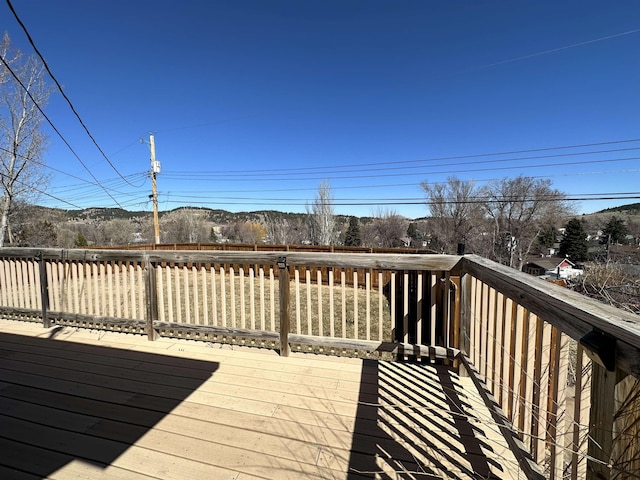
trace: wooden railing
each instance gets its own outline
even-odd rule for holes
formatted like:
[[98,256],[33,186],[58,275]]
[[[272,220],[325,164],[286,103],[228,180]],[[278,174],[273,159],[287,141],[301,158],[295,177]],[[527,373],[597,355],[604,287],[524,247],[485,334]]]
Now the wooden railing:
[[640,416],[640,318],[476,256],[314,253],[292,252],[66,250],[8,249],[0,249],[0,312],[4,317],[42,321],[46,327],[53,323],[147,333],[150,339],[166,335],[279,348],[283,356],[292,349],[344,353],[359,351],[426,361],[449,362],[471,377],[493,410],[495,426],[503,432],[529,478],[634,478],[640,474],[639,444]]
[[524,444],[536,464],[544,466],[546,476],[551,479],[574,478],[607,479],[639,478],[640,470],[640,317],[608,306],[539,279],[475,256],[466,256],[459,264],[462,289],[461,342],[460,347],[465,365],[473,371],[472,377],[480,379],[501,409],[497,422],[513,432]]

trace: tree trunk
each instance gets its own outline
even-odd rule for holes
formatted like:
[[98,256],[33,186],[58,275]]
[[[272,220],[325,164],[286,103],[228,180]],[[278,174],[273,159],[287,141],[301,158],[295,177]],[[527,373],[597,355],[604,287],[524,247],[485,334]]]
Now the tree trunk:
[[9,211],[11,204],[11,200],[10,196],[5,194],[2,203],[0,225],[0,247],[4,247],[6,233],[8,228],[8,219]]

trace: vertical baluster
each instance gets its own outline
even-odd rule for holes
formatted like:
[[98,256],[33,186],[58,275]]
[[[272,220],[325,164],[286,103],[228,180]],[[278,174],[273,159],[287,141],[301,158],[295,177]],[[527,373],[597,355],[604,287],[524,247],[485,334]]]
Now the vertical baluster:
[[430,332],[429,345],[437,345],[437,333],[436,331],[437,325],[437,275],[433,271],[429,271],[428,276],[429,274],[430,286],[429,290],[430,294]]
[[392,341],[397,342],[398,340],[398,336],[396,320],[396,272],[392,270],[390,277],[390,295],[391,323]]
[[70,270],[70,280],[73,286],[73,313],[80,313],[80,303],[79,299],[80,293],[80,282],[79,277],[78,262],[70,262],[71,267]]
[[256,317],[255,294],[255,271],[253,266],[249,266],[249,290],[250,312],[250,328],[255,331],[256,328]]
[[274,270],[273,266],[270,266],[269,271],[270,293],[270,327],[271,331],[275,331],[275,279]]
[[523,366],[523,361],[526,362],[526,357],[528,353],[526,347],[527,343],[528,325],[525,325],[528,317],[526,312],[520,305],[516,305],[516,328],[514,338],[515,342],[514,357],[513,382],[512,381],[513,391],[513,396],[510,402],[511,420],[514,425],[521,431],[523,427],[523,422],[521,422],[521,411],[520,407],[521,403],[521,393],[525,386]]
[[489,318],[489,300],[491,288],[486,284],[482,283],[481,316],[481,324],[480,322],[481,337],[480,350],[481,348],[480,372],[485,382],[488,374],[488,358]]
[[309,268],[306,268],[305,273],[306,287],[307,309],[306,307],[307,317],[307,335],[313,335],[312,324],[312,313],[311,290],[311,272]]
[[449,271],[445,271],[444,274],[443,290],[442,295],[442,310],[443,326],[444,342],[442,345],[446,347],[451,347],[451,326],[450,303],[451,280]]
[[185,263],[182,268],[182,275],[183,285],[181,288],[183,292],[184,292],[182,296],[184,311],[184,316],[182,320],[183,323],[192,324],[191,309],[191,294],[192,294],[190,286],[190,270],[187,264]]
[[136,284],[138,285],[137,291],[138,301],[138,308],[139,316],[142,318],[144,315],[145,310],[144,306],[145,298],[144,292],[143,271],[143,264],[141,263],[136,266],[137,278]]
[[173,270],[169,264],[165,268],[166,278],[167,300],[167,306],[168,320],[171,324],[175,322],[174,306],[173,289]]
[[495,377],[495,359],[496,337],[496,303],[496,290],[490,287],[488,294],[487,325],[486,359],[486,365],[485,381],[488,388],[492,395],[496,393],[495,385],[494,381]]
[[522,422],[519,427],[525,434],[524,442],[528,449],[532,451],[531,444],[531,407],[533,403],[533,394],[535,358],[537,317],[529,312],[527,312],[526,319],[527,333],[525,333],[527,342],[526,356],[522,360],[523,376],[521,395],[521,411],[520,413]]
[[294,289],[296,309],[296,328],[295,332],[298,334],[302,334],[301,327],[301,310],[300,279],[300,274],[299,269],[297,266],[294,271]]
[[106,267],[107,274],[108,293],[107,291],[109,309],[108,314],[111,318],[115,316],[114,300],[113,275],[113,265],[109,262]]
[[591,384],[591,362],[587,360],[582,345],[577,344],[574,395],[574,405],[572,431],[571,480],[584,479],[586,475],[587,436],[588,432],[590,406]]
[[115,262],[113,266],[114,272],[115,293],[115,297],[116,315],[119,319],[121,316],[121,290],[120,279],[121,271],[120,273],[121,266],[121,262]]
[[[162,265],[158,264],[157,268],[156,277],[156,284],[158,295],[158,317],[160,322],[166,322],[166,318],[165,291],[165,269],[163,269]],[[132,297],[132,304],[134,304],[134,300]],[[130,289],[133,291],[133,288]]]
[[[417,281],[416,310],[417,314],[416,329],[416,345],[422,345],[423,343],[422,335],[423,331],[423,277],[425,272],[419,271],[417,274]],[[420,361],[421,359],[420,350],[418,350],[417,360]]]
[[502,334],[502,345],[501,358],[502,356],[500,375],[500,387],[499,403],[508,418],[509,416],[507,405],[510,392],[512,378],[510,374],[513,363],[512,356],[513,354],[511,350],[515,325],[513,315],[514,317],[513,303],[511,299],[503,296],[503,306],[502,317],[503,321]]
[[237,328],[236,322],[237,312],[236,313],[237,302],[236,298],[235,277],[235,270],[233,265],[230,265],[229,270],[229,280],[230,300],[231,322],[231,328]]
[[209,325],[209,306],[208,295],[207,274],[207,270],[205,264],[199,266],[200,281],[202,292],[203,316],[203,325]]
[[214,263],[210,267],[211,289],[212,302],[213,314],[212,325],[219,325],[218,306],[218,293],[216,277],[216,269]]
[[353,310],[354,322],[354,339],[359,339],[359,325],[358,310],[359,312],[358,305],[358,273],[357,269],[353,269],[353,289],[354,295],[353,306],[354,312]]
[[225,270],[224,265],[220,265],[220,290],[222,326],[225,327],[227,326],[227,306],[226,289],[226,285]]
[[370,309],[371,289],[371,272],[369,268],[365,272],[365,318],[366,336],[366,340],[371,340],[371,313]]
[[[129,273],[130,261],[125,261],[120,266],[119,277],[122,284],[122,291],[123,313],[124,318],[132,318],[130,315],[130,309],[129,294],[132,289],[132,285],[129,285]],[[157,278],[157,271],[156,276]]]
[[341,270],[341,309],[342,331],[342,337],[346,338],[348,337],[347,333],[346,314],[346,272],[343,267]]
[[550,463],[550,480],[562,480],[564,473],[565,446],[569,446],[569,439],[570,427],[567,421],[568,416],[567,407],[567,383],[569,364],[569,344],[568,337],[556,328],[552,327],[551,341],[552,347],[552,364],[550,380],[550,394],[547,438],[549,442]]
[[9,262],[10,268],[11,289],[12,293],[12,302],[11,306],[16,307],[20,307],[20,300],[19,295],[20,289],[18,288],[17,275],[17,263],[14,259]]
[[193,294],[193,317],[189,323],[193,325],[198,325],[202,324],[201,314],[200,295],[200,287],[198,279],[198,266],[194,264],[191,266],[190,277],[192,283],[190,289]]
[[[409,289],[410,291],[409,282],[409,272],[405,270],[403,273],[403,340],[402,340],[405,344],[409,344]],[[405,360],[409,357],[405,354],[404,356]]]
[[323,297],[323,289],[322,272],[320,268],[318,268],[316,273],[317,289],[317,297],[318,319],[318,335],[322,336],[324,335],[323,326],[323,307],[322,303]]
[[105,317],[109,315],[109,311],[107,301],[107,267],[104,262],[100,262],[100,273],[97,277],[103,280],[101,281],[102,285],[102,288],[100,288],[100,297],[102,301],[102,313]]
[[334,293],[334,274],[333,269],[331,266],[328,270],[328,280],[329,302],[329,308],[330,330],[330,336],[335,338],[335,316]]
[[[135,273],[137,265],[136,261],[130,263],[128,268],[129,282],[129,289],[131,309],[130,314],[132,319],[140,318],[144,317],[142,312],[137,313],[136,306],[136,292],[137,292],[135,280]],[[164,302],[163,300],[161,309],[163,317],[163,321],[165,321],[164,318],[165,311],[164,310]],[[162,269],[161,265],[158,265],[159,273]]]
[[383,278],[383,274],[380,270],[378,273],[378,341],[384,341],[385,332],[383,331],[384,327],[384,299]]
[[[260,300],[260,326],[263,331],[266,329],[266,320],[265,295],[265,280],[264,267],[260,265],[259,272],[259,278]],[[301,333],[299,329],[297,333]]]
[[3,306],[9,306],[8,293],[10,290],[9,282],[6,276],[6,268],[7,260],[1,258],[0,263],[0,300]]

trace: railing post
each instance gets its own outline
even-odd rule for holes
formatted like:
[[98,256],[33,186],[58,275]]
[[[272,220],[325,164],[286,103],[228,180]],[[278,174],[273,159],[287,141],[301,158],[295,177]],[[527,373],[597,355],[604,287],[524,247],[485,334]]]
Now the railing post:
[[280,314],[279,318],[280,322],[280,355],[285,357],[289,356],[290,351],[290,347],[288,342],[288,338],[290,326],[290,276],[288,267],[286,261],[286,257],[279,257],[277,261],[277,265],[279,269],[279,304]]
[[[471,352],[470,337],[471,331],[470,327],[473,320],[471,317],[472,293],[472,276],[467,273],[461,272],[460,279],[460,303],[459,310],[460,314],[459,335],[459,345],[457,346],[463,354],[470,358],[471,358]],[[466,376],[467,374],[463,366],[461,364],[460,375]]]
[[613,447],[613,421],[615,410],[615,399],[616,371],[611,372],[593,360],[592,363],[591,406],[590,410],[587,466],[586,480],[607,480],[612,478],[611,461],[611,455]]
[[50,328],[50,322],[48,316],[49,299],[48,296],[48,285],[46,271],[46,264],[43,258],[42,252],[38,252],[35,259],[38,263],[39,267],[40,289],[41,302],[42,316],[43,328]]
[[156,272],[154,267],[150,261],[149,255],[145,254],[143,257],[144,266],[145,286],[146,308],[146,328],[149,340],[154,340],[158,338],[158,335],[154,328],[154,322],[157,321],[158,315],[157,293],[156,280]]

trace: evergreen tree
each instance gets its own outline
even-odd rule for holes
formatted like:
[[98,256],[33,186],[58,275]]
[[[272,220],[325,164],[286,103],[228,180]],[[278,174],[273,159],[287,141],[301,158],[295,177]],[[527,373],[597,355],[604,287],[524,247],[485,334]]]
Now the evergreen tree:
[[605,243],[618,244],[626,244],[627,242],[626,236],[629,234],[628,229],[623,219],[619,218],[615,216],[612,216],[603,231],[603,236],[600,243],[607,244]]
[[346,232],[344,242],[345,246],[361,246],[361,240],[360,225],[358,219],[355,217],[350,217],[349,226]]
[[415,222],[411,222],[408,227],[407,232],[407,236],[413,240],[417,240],[418,238],[418,233],[417,226]]
[[543,229],[539,234],[538,238],[538,242],[540,246],[547,247],[552,247],[557,240],[557,231],[554,225],[546,225]]
[[78,232],[76,239],[74,243],[76,247],[84,247],[88,246],[88,242],[85,236],[82,232]]
[[209,237],[209,241],[212,243],[217,243],[219,240],[214,227],[211,227]]
[[583,225],[581,221],[575,218],[574,218],[569,221],[565,227],[565,233],[560,243],[560,254],[568,258],[574,262],[578,262],[586,260],[588,255],[588,245]]

